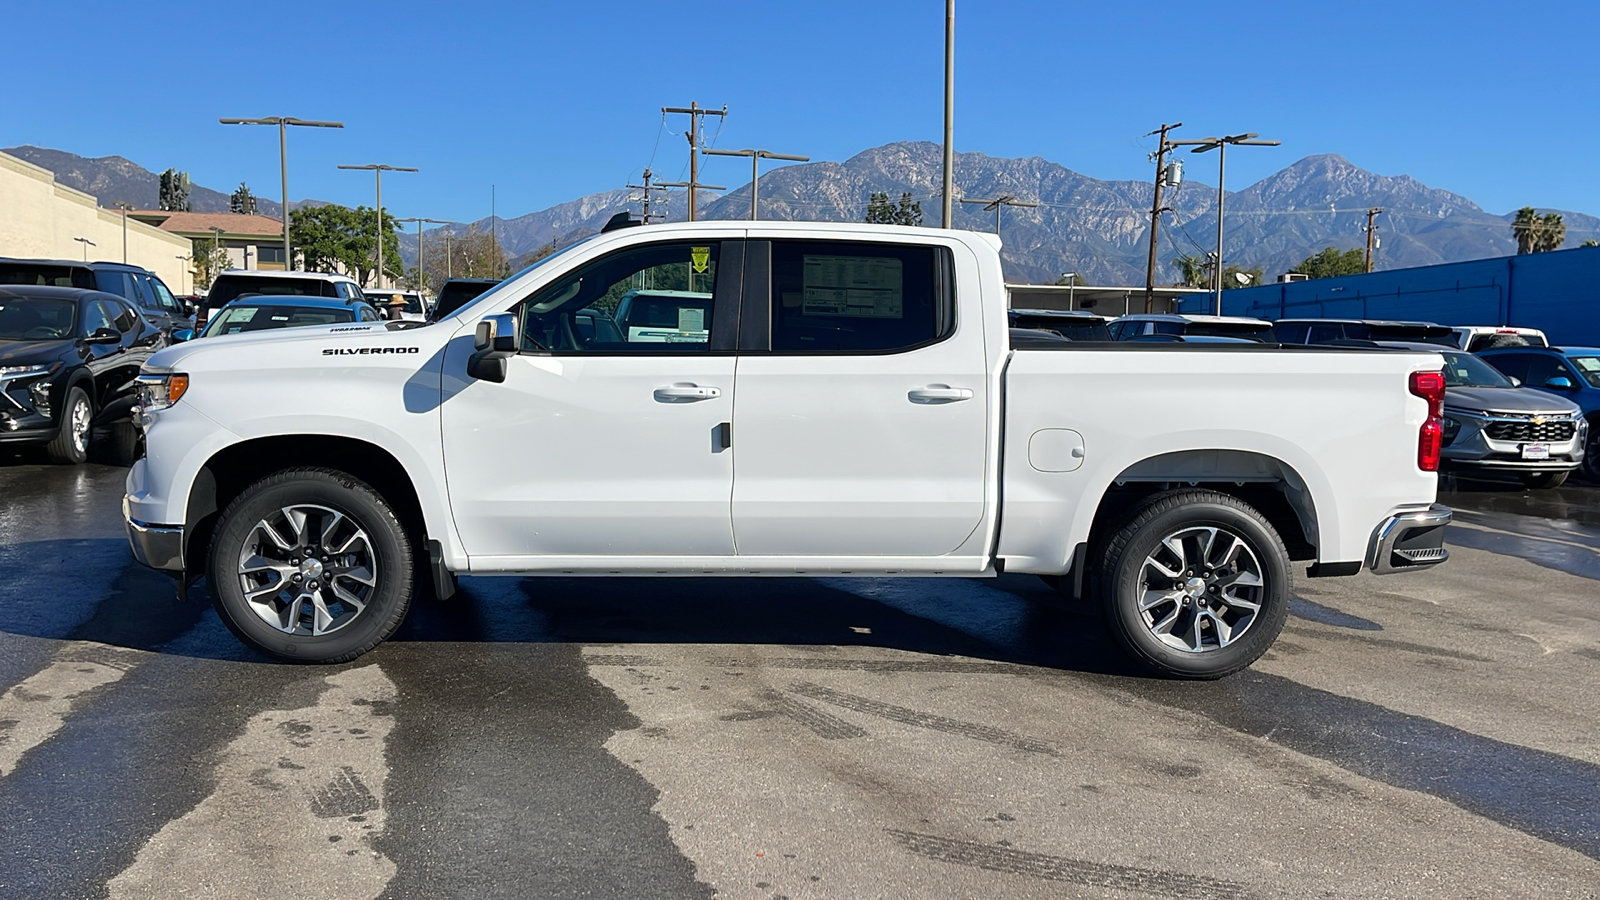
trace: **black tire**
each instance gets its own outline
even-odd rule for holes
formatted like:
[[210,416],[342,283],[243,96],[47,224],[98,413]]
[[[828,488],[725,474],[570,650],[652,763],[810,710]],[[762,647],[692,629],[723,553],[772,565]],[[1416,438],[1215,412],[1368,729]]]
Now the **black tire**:
[[1546,489],[1558,487],[1565,483],[1570,474],[1567,470],[1557,472],[1543,472],[1529,473],[1522,476],[1523,483],[1530,489]]
[[[1131,657],[1148,670],[1166,678],[1217,679],[1248,667],[1270,647],[1281,631],[1288,613],[1290,579],[1288,556],[1280,536],[1258,511],[1235,497],[1206,490],[1179,490],[1151,496],[1102,546],[1098,558],[1096,585],[1108,628]],[[1163,539],[1204,528],[1218,528],[1239,539],[1250,555],[1221,554],[1233,545],[1204,554],[1205,547],[1180,538],[1179,545],[1200,559],[1193,578],[1172,579],[1149,589],[1180,596],[1168,606],[1151,608],[1152,617],[1194,625],[1196,650],[1177,647],[1156,635],[1157,624],[1146,620],[1139,604],[1151,582],[1145,575],[1147,557],[1172,552],[1160,550]],[[1216,602],[1230,591],[1247,593],[1239,601],[1253,600],[1259,607],[1247,620],[1241,607]],[[1242,627],[1239,636],[1221,642],[1220,629]],[[1242,580],[1247,570],[1261,585],[1252,587]],[[1183,586],[1200,582],[1194,595],[1183,593]],[[1182,644],[1185,639],[1170,633],[1166,637]],[[1211,639],[1217,646],[1206,645],[1206,628]]]
[[[93,406],[86,392],[74,385],[67,392],[61,409],[60,428],[58,434],[47,446],[47,451],[54,462],[66,464],[81,464],[87,460],[91,434],[87,429],[87,423],[92,416]],[[74,422],[81,406],[87,412],[83,412],[85,429],[81,431],[74,428]]]
[[[269,655],[305,663],[341,663],[357,658],[391,636],[406,616],[413,593],[413,551],[401,522],[387,502],[369,486],[345,473],[325,468],[297,468],[276,473],[249,486],[225,508],[214,531],[207,576],[218,615],[241,640]],[[351,618],[320,635],[305,620],[303,607],[285,599],[295,593],[281,571],[243,574],[246,548],[279,564],[287,560],[310,565],[300,548],[309,546],[321,559],[316,570],[289,567],[326,580],[319,593],[329,609],[342,610]],[[369,557],[361,571],[375,576],[369,589],[348,580],[343,583],[366,604],[357,611],[333,596],[334,581],[347,575],[316,575],[323,563],[333,573],[348,559],[319,546],[316,534],[330,512],[346,517],[347,526],[361,531]],[[265,540],[259,526],[282,515],[280,511],[294,506],[322,511],[302,529],[311,539],[289,536],[293,550],[285,550]],[[261,601],[268,606],[285,603],[275,624],[246,599],[246,582],[263,589],[281,583],[286,590],[269,594]],[[275,532],[294,523],[278,518]]]
[[142,435],[138,428],[129,420],[122,420],[112,424],[109,429],[114,461],[120,465],[131,465],[138,457],[141,449]]
[[1587,443],[1583,468],[1583,473],[1590,482],[1600,483],[1600,419],[1590,422],[1590,436]]

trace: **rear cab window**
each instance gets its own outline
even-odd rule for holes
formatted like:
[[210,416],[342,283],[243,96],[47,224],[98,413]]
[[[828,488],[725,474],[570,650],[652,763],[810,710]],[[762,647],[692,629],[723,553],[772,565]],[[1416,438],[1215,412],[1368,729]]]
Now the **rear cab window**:
[[218,277],[207,296],[207,305],[214,310],[245,295],[284,296],[341,297],[334,282],[321,279],[272,277],[254,277],[247,275],[226,274]]
[[954,332],[953,274],[946,249],[920,245],[840,241],[776,241],[771,242],[770,348],[772,352],[818,354],[903,352],[940,341]]

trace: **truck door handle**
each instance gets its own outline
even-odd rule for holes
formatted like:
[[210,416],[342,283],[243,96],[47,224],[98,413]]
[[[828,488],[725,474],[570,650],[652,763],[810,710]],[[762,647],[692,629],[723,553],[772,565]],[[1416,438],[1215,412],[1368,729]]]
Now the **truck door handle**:
[[927,404],[939,404],[966,400],[973,397],[973,390],[964,388],[952,388],[948,385],[934,384],[926,387],[912,390],[908,392],[908,398],[912,403]]
[[654,397],[658,402],[669,403],[686,403],[717,398],[721,395],[720,388],[711,386],[700,386],[690,383],[679,383],[668,386],[657,388],[654,392]]

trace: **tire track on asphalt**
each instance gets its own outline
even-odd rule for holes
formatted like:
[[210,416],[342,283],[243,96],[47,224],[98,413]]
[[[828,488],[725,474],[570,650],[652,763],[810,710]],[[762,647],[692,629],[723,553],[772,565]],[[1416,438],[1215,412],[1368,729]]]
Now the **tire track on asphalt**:
[[896,829],[885,829],[904,849],[928,859],[1008,874],[1183,900],[1231,900],[1247,896],[1247,886],[1241,883],[1202,876],[1104,863],[1023,851],[979,842],[956,840]]
[[108,884],[110,898],[174,897],[191,894],[245,900],[318,896],[350,900],[379,897],[397,870],[371,843],[385,825],[386,742],[393,725],[391,710],[397,694],[393,683],[376,664],[327,675],[324,688],[311,706],[258,712],[220,755],[214,791],[190,811],[165,825],[138,853],[133,863]]
[[998,728],[931,714],[873,700],[806,682],[797,682],[788,689],[794,693],[902,724],[969,738],[1024,752],[1038,753],[1054,757],[1060,755],[1059,749],[1051,743],[1020,735]]

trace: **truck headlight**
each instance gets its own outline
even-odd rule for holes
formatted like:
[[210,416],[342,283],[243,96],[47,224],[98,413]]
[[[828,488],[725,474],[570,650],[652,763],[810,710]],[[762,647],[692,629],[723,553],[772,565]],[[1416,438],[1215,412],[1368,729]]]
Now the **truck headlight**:
[[187,390],[189,383],[189,375],[176,373],[164,373],[162,374],[142,374],[137,378],[136,385],[140,408],[146,413],[158,411],[169,407],[178,402]]

